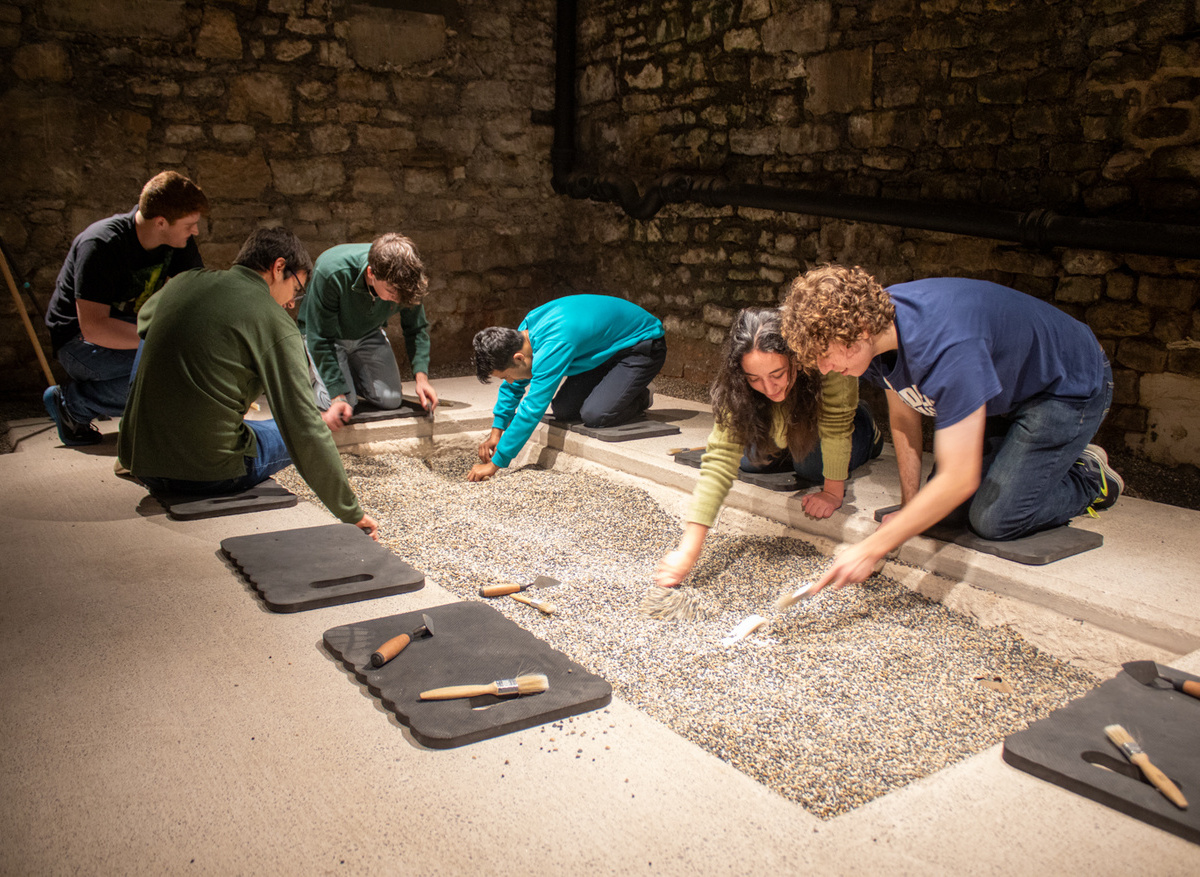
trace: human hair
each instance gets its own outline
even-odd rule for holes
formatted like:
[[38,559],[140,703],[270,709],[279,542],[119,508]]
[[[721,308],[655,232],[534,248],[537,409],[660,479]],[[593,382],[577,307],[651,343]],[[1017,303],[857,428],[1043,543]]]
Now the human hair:
[[851,268],[835,265],[825,265],[809,271],[792,281],[783,306],[783,334],[802,366],[812,369],[833,343],[841,343],[849,346],[860,339],[864,331],[873,336],[885,331],[895,318],[895,308],[883,287],[869,274],[858,266]]
[[297,273],[302,271],[311,272],[314,264],[303,244],[289,229],[279,226],[255,229],[244,242],[233,263],[260,272],[270,271],[278,258],[285,258],[286,270]]
[[193,213],[209,214],[209,202],[203,191],[191,180],[174,171],[163,171],[152,178],[143,186],[139,199],[138,208],[144,219],[152,219],[161,215],[168,223],[173,223],[183,217]]
[[408,238],[396,233],[387,233],[376,238],[369,249],[367,261],[375,277],[393,286],[400,293],[400,303],[406,306],[416,306],[428,291],[428,281],[421,258],[414,243]]
[[[778,309],[743,309],[736,314],[722,349],[722,357],[709,392],[716,422],[745,447],[753,462],[764,463],[775,445],[772,433],[775,404],[767,396],[751,387],[742,368],[743,356],[754,351],[784,355],[794,365],[796,360],[781,331],[781,315]],[[817,417],[820,401],[821,378],[814,372],[797,368],[795,381],[783,402],[788,449],[794,459],[803,459],[816,444],[818,432]]]
[[473,339],[474,360],[477,377],[481,383],[489,383],[493,372],[502,371],[512,366],[514,357],[523,347],[524,337],[519,330],[502,327],[488,327],[478,332]]

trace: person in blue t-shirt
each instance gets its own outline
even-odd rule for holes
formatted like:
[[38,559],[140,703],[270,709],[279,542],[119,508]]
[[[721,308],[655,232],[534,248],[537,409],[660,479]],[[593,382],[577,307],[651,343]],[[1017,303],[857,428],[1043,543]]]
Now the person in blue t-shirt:
[[[888,552],[963,507],[971,530],[987,540],[1007,541],[1064,524],[1075,516],[1112,507],[1124,487],[1103,449],[1090,443],[1112,403],[1112,368],[1091,329],[1047,303],[995,283],[962,278],[933,278],[883,287],[860,267],[824,266],[793,280],[784,309],[784,335],[803,363],[822,371],[862,376],[885,389],[901,484],[902,508],[885,518],[877,531],[841,554],[813,590],[864,581]],[[921,488],[922,416],[934,417],[934,472]]]
[[662,322],[640,307],[623,299],[600,295],[578,295],[559,298],[530,312],[517,329],[492,326],[477,333],[473,343],[477,377],[485,384],[493,377],[504,379],[496,400],[492,430],[479,447],[480,462],[468,474],[469,481],[484,481],[509,464],[525,444],[549,407],[556,420],[581,421],[589,427],[611,427],[634,420],[650,406],[651,394],[648,386],[665,363],[666,347]]

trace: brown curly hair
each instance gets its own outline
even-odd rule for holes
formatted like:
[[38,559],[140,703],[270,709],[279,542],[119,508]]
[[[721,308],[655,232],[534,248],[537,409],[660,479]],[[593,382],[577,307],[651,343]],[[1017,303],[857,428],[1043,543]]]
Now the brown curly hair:
[[[710,390],[715,419],[736,440],[742,443],[755,464],[765,463],[775,445],[771,435],[774,404],[765,395],[750,387],[742,368],[742,357],[753,351],[782,354],[792,361],[793,357],[780,331],[780,312],[776,309],[752,309],[741,310],[734,319],[722,350],[722,359]],[[821,390],[821,375],[799,369],[791,390],[783,402],[786,414],[788,449],[795,460],[803,459],[816,444],[818,437],[817,420]]]
[[809,271],[791,282],[783,307],[782,333],[801,365],[813,369],[819,357],[824,355],[832,344],[840,342],[848,346],[859,340],[864,330],[871,336],[884,332],[895,319],[895,308],[883,287],[869,274],[858,266],[851,268],[829,264]]

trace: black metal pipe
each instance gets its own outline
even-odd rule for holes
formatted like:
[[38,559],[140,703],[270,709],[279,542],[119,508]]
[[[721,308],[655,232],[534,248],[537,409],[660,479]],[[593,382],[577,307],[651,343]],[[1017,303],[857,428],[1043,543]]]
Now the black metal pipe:
[[552,150],[553,190],[576,199],[616,203],[632,218],[648,221],[668,203],[693,202],[715,207],[748,207],[943,232],[1014,242],[1036,249],[1067,247],[1184,258],[1200,258],[1200,226],[1066,216],[1045,208],[1023,211],[976,204],[935,202],[834,194],[796,188],[782,188],[731,182],[718,178],[669,172],[642,192],[632,177],[612,174],[597,176],[575,172],[575,97],[577,0],[558,0],[556,30],[556,76],[555,131]]

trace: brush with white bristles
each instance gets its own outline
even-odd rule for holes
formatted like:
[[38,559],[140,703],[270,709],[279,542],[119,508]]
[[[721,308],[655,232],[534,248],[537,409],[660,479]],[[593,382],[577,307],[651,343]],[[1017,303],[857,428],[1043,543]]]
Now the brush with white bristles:
[[428,690],[420,693],[419,697],[423,700],[439,700],[471,697],[485,695],[507,696],[536,694],[548,690],[548,677],[543,674],[530,674],[508,679],[503,679],[487,684],[457,685]]
[[693,589],[680,587],[668,588],[653,585],[647,591],[640,606],[641,613],[655,619],[667,621],[678,620],[693,620],[706,618],[707,614],[701,603],[699,593]]
[[1175,784],[1157,767],[1151,762],[1149,757],[1127,731],[1119,724],[1105,726],[1105,732],[1113,744],[1119,748],[1129,761],[1138,767],[1149,781],[1178,808],[1187,810],[1188,802]]

